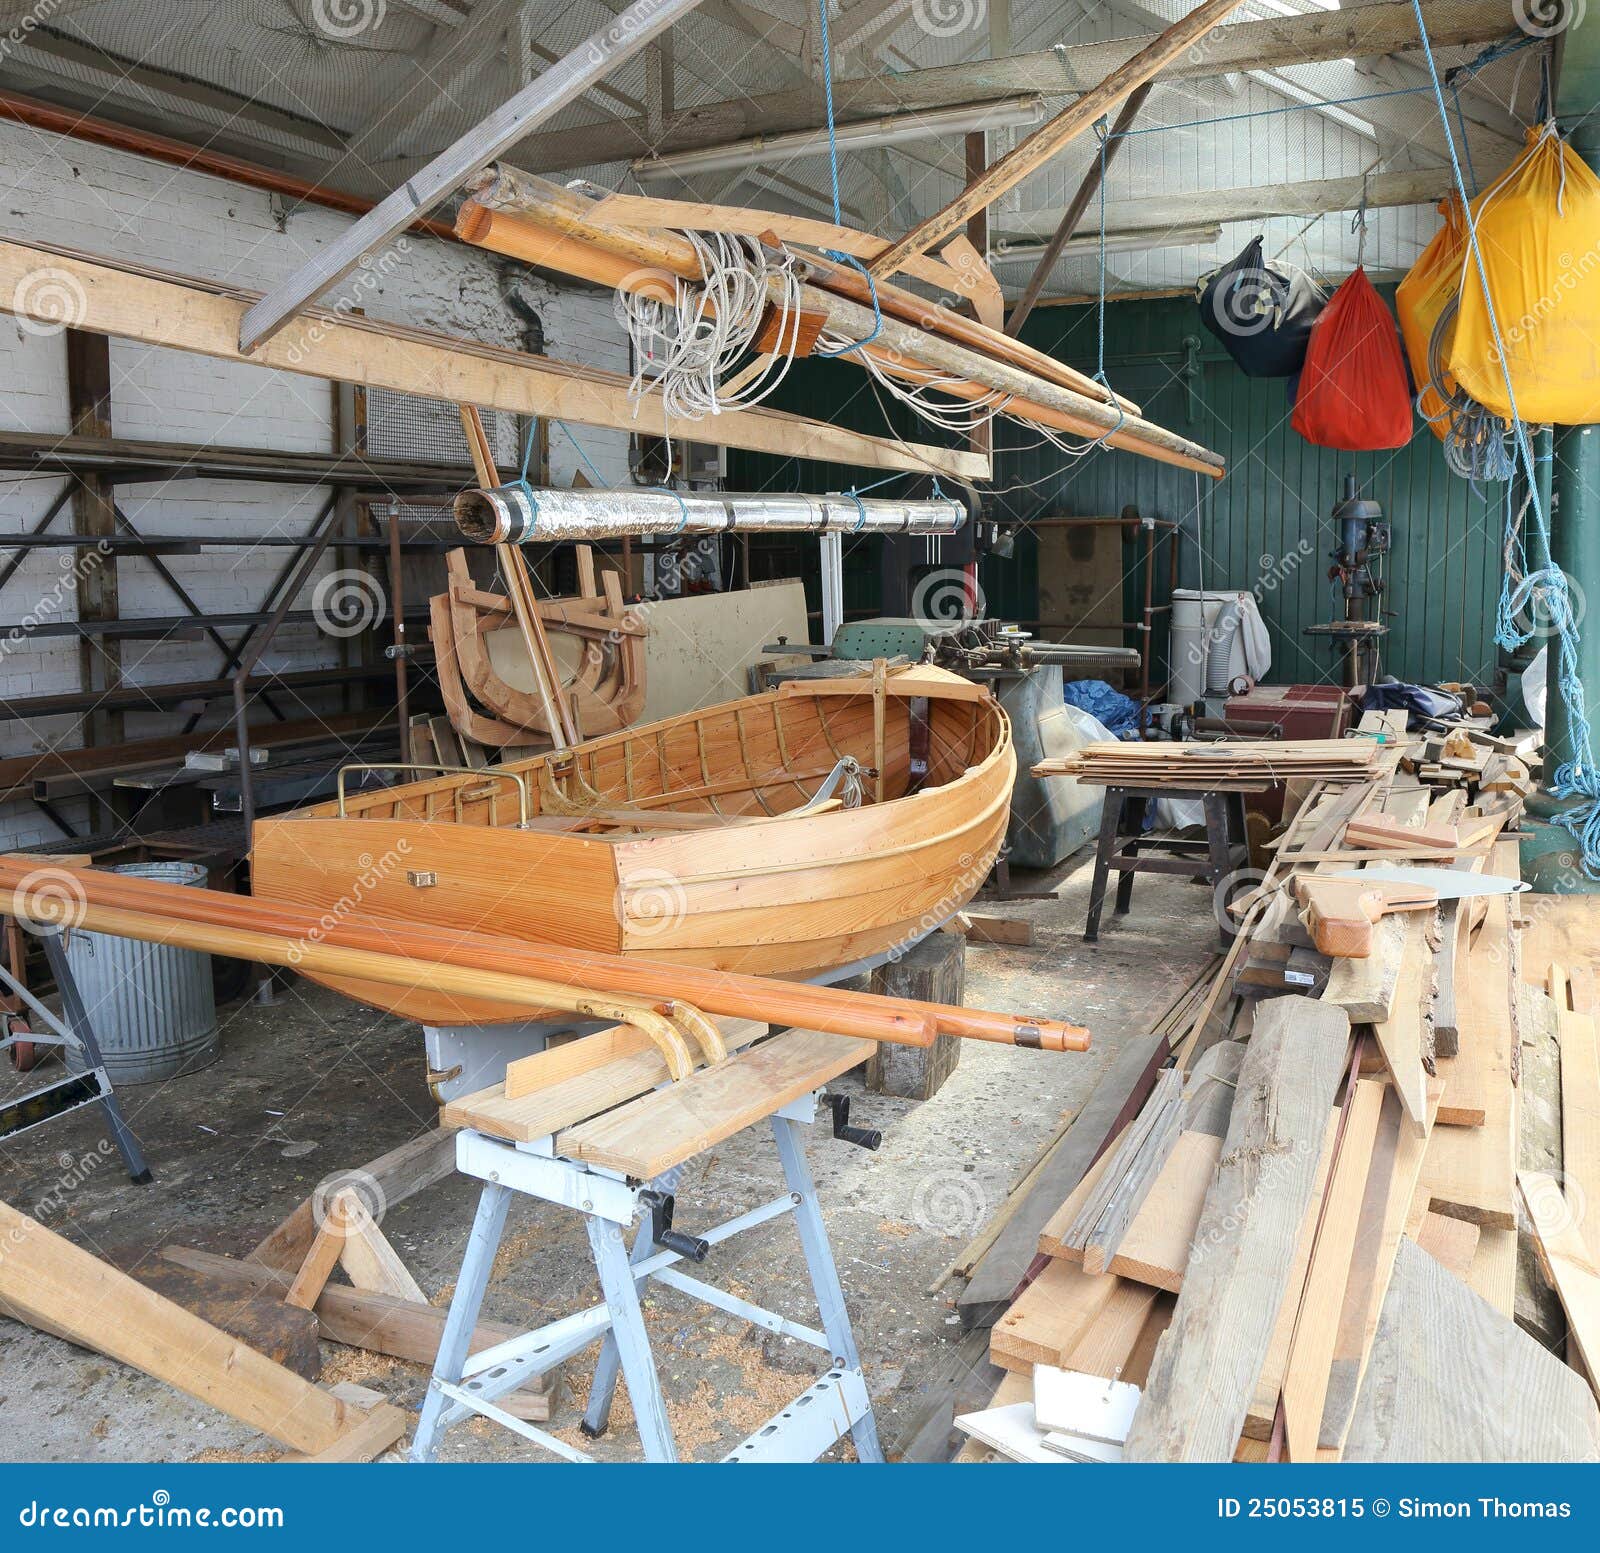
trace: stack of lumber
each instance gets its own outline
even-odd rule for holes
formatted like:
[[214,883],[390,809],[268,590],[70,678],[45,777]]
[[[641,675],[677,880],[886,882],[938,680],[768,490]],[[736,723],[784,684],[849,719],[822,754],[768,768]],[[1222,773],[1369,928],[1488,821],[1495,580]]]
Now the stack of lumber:
[[1365,738],[1332,740],[1273,740],[1254,742],[1104,742],[1091,744],[1066,756],[1047,759],[1032,767],[1035,777],[1065,775],[1093,785],[1195,791],[1264,791],[1277,784],[1295,780],[1356,781],[1371,776],[1385,758],[1384,747]]
[[[992,1323],[989,1357],[1007,1373],[991,1408],[956,1421],[973,1436],[961,1459],[1084,1459],[1084,1432],[1103,1461],[1537,1461],[1586,1459],[1600,1447],[1600,1413],[1590,1378],[1600,1360],[1600,1232],[1585,1205],[1600,1188],[1600,1061],[1594,1021],[1600,980],[1600,900],[1499,893],[1451,898],[1462,874],[1517,881],[1520,792],[1483,781],[1493,749],[1466,783],[1428,781],[1429,751],[1410,741],[1391,748],[1360,779],[1312,783],[1276,844],[1272,871],[1243,909],[1240,934],[1216,971],[1164,1023],[1158,1049],[1173,1044],[1172,1066],[1140,1066],[1148,1048],[1134,1039],[1080,1114],[1100,1138],[1068,1150],[1077,1122],[1030,1179],[1059,1193],[1012,1299]],[[1439,904],[1376,920],[1369,955],[1331,959],[1315,949],[1298,903],[1300,882],[1389,865],[1394,852],[1364,844],[1397,831],[1420,835],[1407,866],[1437,872]],[[1521,1041],[1533,1019],[1548,1020],[1561,1048],[1559,1172],[1523,1168]],[[1565,1314],[1566,1351],[1551,1351],[1520,1325],[1518,1222]],[[1133,1384],[1140,1393],[1108,1445],[1104,1423],[1062,1415],[1061,1396],[1092,1397],[1072,1375]]]

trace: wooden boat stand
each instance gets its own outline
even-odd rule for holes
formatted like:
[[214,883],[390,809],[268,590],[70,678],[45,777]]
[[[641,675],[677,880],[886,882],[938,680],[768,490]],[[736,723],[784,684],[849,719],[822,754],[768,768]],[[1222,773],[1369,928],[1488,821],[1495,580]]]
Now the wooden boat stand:
[[100,1104],[110,1134],[134,1184],[148,1184],[153,1178],[140,1144],[124,1117],[105,1066],[85,1005],[67,959],[60,927],[41,925],[29,927],[41,941],[61,999],[63,1014],[58,1019],[1,963],[0,980],[49,1031],[7,1032],[0,1042],[0,1053],[23,1043],[78,1052],[84,1070],[0,1105],[0,1142],[89,1105]]
[[[594,1458],[495,1404],[603,1337],[582,1428],[593,1438],[606,1430],[619,1375],[625,1378],[646,1461],[671,1463],[678,1456],[640,1304],[640,1294],[651,1279],[764,1329],[820,1348],[830,1360],[822,1377],[724,1457],[727,1462],[813,1461],[849,1432],[861,1462],[884,1461],[867,1388],[804,1148],[802,1128],[814,1123],[826,1083],[866,1059],[872,1043],[811,1031],[789,1030],[693,1075],[575,1125],[530,1138],[491,1104],[451,1107],[446,1119],[465,1124],[456,1139],[457,1169],[484,1182],[411,1453],[414,1461],[432,1461],[444,1430],[473,1415],[487,1418],[571,1462]],[[467,1357],[514,1191],[582,1215],[603,1292],[603,1301]],[[681,1264],[704,1262],[711,1249],[786,1214],[794,1216],[822,1323],[818,1331],[688,1275]],[[788,1190],[696,1237],[673,1227],[675,1191],[689,1161],[762,1121],[771,1127]],[[876,1149],[879,1134],[847,1125],[848,1103],[832,1096],[833,1136]],[[638,1224],[631,1252],[624,1247],[624,1232]]]

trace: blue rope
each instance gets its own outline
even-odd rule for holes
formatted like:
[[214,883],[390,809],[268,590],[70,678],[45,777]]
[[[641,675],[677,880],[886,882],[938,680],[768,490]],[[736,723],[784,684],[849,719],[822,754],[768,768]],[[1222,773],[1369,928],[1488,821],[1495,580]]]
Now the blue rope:
[[1585,874],[1600,879],[1600,777],[1592,753],[1592,736],[1577,659],[1578,632],[1566,575],[1551,562],[1549,520],[1539,496],[1535,462],[1526,427],[1517,408],[1512,377],[1498,323],[1486,267],[1426,25],[1421,0],[1412,0],[1424,55],[1445,136],[1455,182],[1464,205],[1467,234],[1505,384],[1516,447],[1527,480],[1527,503],[1532,507],[1535,534],[1545,562],[1513,587],[1508,573],[1503,583],[1496,640],[1508,648],[1520,647],[1533,637],[1533,623],[1524,631],[1511,620],[1539,594],[1558,637],[1556,681],[1567,713],[1576,756],[1556,770],[1549,785],[1553,796],[1586,798],[1586,804],[1556,818],[1581,844]]
[[851,532],[859,534],[865,527],[867,520],[867,513],[863,501],[858,493],[853,489],[844,493],[846,497],[853,501],[859,513],[857,524]]
[[[820,23],[820,42],[824,79],[833,219],[834,226],[842,226],[842,207],[835,122],[828,0],[818,0]],[[864,338],[834,350],[815,349],[813,355],[830,358],[838,357],[860,349],[878,338],[884,326],[874,276],[856,257],[837,250],[822,249],[828,258],[852,266],[867,281],[874,315],[873,329]]]
[[586,470],[598,487],[604,487],[606,482],[580,442],[563,420],[556,420],[552,423],[559,427],[577,452],[578,456]]
[[658,491],[674,496],[678,502],[681,514],[679,526],[671,532],[674,537],[682,533],[687,525],[690,515],[686,502],[681,492],[670,486],[660,485],[652,488]]

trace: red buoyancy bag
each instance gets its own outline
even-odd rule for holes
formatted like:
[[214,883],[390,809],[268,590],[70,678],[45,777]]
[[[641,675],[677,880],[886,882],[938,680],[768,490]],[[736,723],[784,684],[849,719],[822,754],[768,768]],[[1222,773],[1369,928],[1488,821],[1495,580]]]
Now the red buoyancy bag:
[[1395,321],[1363,270],[1358,267],[1333,295],[1312,329],[1292,417],[1293,428],[1313,444],[1349,451],[1388,449],[1406,445],[1412,434],[1412,394]]

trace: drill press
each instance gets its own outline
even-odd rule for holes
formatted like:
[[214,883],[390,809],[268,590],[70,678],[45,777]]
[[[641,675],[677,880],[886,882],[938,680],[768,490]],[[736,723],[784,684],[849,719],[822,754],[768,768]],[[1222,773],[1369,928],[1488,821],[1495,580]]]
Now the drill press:
[[1386,584],[1374,571],[1374,562],[1389,554],[1392,531],[1377,502],[1360,497],[1354,475],[1345,475],[1343,496],[1330,513],[1336,538],[1327,575],[1344,599],[1344,618],[1307,627],[1305,634],[1330,637],[1344,654],[1344,683],[1347,689],[1374,682],[1378,676],[1379,642],[1389,628],[1378,619],[1368,617],[1368,601],[1381,598]]

